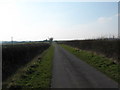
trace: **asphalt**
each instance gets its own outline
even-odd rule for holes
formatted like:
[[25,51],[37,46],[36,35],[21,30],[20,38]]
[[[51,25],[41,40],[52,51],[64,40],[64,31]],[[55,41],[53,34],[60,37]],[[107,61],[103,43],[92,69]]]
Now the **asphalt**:
[[54,44],[55,48],[53,63],[52,78],[51,88],[118,88],[118,83],[117,83],[102,73],[96,69],[92,67],[83,61],[79,59],[75,56],[61,47],[56,44]]

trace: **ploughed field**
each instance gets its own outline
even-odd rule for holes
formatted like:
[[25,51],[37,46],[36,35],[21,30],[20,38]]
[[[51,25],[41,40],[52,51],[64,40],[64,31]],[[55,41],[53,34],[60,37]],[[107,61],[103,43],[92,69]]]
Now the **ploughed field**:
[[41,53],[45,50],[50,46],[48,43],[32,42],[31,43],[27,43],[11,44],[5,44],[7,45],[3,44],[2,47],[2,81],[4,81],[13,74],[18,70],[16,69],[18,69],[28,63],[32,58]]
[[109,58],[111,58],[116,62],[120,62],[119,60],[120,58],[119,57],[119,53],[120,49],[119,51],[120,47],[119,49],[120,44],[120,40],[115,39],[111,40],[107,40],[106,38],[105,40],[99,39],[101,40],[97,39],[99,40],[78,40],[66,41],[58,42],[61,43],[66,44],[76,48],[78,48],[82,50],[85,50],[94,52],[98,54],[101,54]]

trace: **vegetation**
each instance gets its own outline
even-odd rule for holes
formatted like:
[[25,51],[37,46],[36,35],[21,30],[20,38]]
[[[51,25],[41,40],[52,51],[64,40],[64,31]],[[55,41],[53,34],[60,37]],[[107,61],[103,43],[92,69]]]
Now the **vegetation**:
[[114,63],[113,61],[102,55],[99,55],[95,53],[89,51],[77,49],[78,48],[74,48],[67,45],[61,44],[61,46],[69,51],[75,55],[82,60],[83,60],[92,66],[96,68],[107,75],[108,76],[115,80],[116,81],[120,83],[120,79],[119,81],[120,77],[120,69],[119,64]]
[[21,89],[25,89],[40,88],[50,88],[51,84],[52,70],[52,60],[53,56],[54,48],[52,45],[48,50],[44,51],[41,55],[39,55],[33,59],[30,63],[28,63],[26,67],[22,68],[19,70],[18,71],[7,83],[9,83],[8,85],[3,87],[4,90],[6,87],[10,89],[16,88],[19,89],[17,88]]
[[115,60],[113,61],[117,63],[120,62],[119,60],[120,58],[118,57],[119,55],[119,50],[120,52],[119,48],[120,44],[120,40],[116,39],[98,39],[96,40],[77,40],[69,41],[59,42],[61,43],[69,45],[73,47],[78,48],[84,50],[92,51],[98,54],[100,54],[104,55],[109,58],[113,58],[111,59]]
[[50,46],[48,43],[37,43],[33,42],[35,43],[31,42],[33,43],[23,43],[17,44],[19,43],[15,44],[6,44],[2,45],[2,79],[3,81],[7,80],[8,76],[9,77],[17,71],[17,69],[23,66],[29,62],[32,58],[36,56],[36,55],[41,53],[45,50]]

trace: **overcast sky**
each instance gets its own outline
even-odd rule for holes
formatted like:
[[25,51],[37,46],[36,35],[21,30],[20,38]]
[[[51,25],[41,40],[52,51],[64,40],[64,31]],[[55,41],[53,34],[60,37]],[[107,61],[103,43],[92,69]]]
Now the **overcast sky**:
[[11,36],[12,37],[16,40],[24,40],[22,41],[29,40],[44,40],[48,38],[48,37],[52,37],[56,40],[63,40],[82,39],[95,38],[103,36],[107,36],[108,37],[113,35],[117,36],[118,32],[118,15],[119,17],[118,10],[118,3],[116,2],[49,2],[29,1],[21,1],[12,0],[8,2],[9,1],[3,0],[4,1],[0,1],[0,41],[3,40],[11,40]]

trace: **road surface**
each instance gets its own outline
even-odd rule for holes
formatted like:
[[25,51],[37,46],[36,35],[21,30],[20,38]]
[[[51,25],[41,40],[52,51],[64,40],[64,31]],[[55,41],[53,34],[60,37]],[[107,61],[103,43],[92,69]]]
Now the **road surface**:
[[105,75],[89,65],[76,57],[75,56],[64,49],[56,44],[54,44],[55,48],[53,63],[52,80],[51,87],[54,88],[118,88],[118,84],[114,81],[109,78]]

